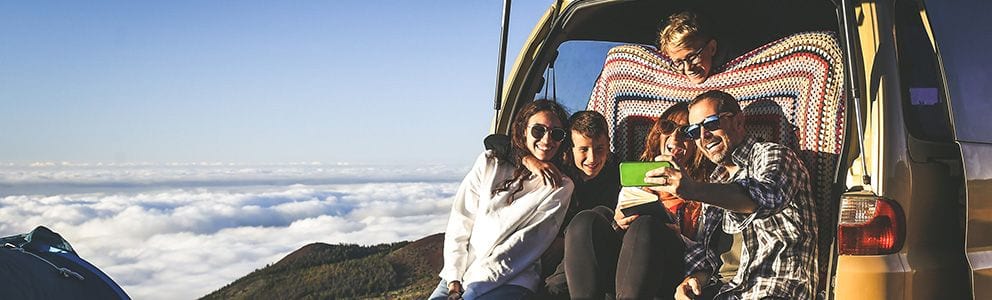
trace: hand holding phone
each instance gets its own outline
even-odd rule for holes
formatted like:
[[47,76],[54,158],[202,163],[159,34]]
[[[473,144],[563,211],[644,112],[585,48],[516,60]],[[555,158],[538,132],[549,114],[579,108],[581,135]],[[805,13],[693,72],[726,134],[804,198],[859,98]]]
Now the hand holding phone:
[[666,161],[654,161],[650,162],[634,161],[620,163],[620,181],[622,186],[627,187],[636,187],[655,186],[658,184],[648,183],[644,181],[647,172],[662,167],[673,167],[673,163]]

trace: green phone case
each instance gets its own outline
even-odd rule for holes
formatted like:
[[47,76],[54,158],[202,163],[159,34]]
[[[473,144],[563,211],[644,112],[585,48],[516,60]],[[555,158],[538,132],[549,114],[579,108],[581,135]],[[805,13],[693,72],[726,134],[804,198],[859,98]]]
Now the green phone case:
[[665,161],[653,161],[649,162],[635,161],[631,161],[627,162],[621,162],[620,167],[620,182],[622,186],[631,187],[654,186],[655,184],[644,182],[645,175],[648,171],[662,167],[672,167],[672,163]]

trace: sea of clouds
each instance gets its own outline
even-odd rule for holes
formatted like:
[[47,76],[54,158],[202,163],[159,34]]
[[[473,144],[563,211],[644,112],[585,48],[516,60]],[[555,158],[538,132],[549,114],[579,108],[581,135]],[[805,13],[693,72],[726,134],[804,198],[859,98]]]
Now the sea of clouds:
[[194,299],[213,291],[254,270],[275,262],[296,249],[313,242],[368,244],[413,240],[444,230],[452,198],[469,166],[383,166],[311,163],[256,165],[228,164],[88,164],[45,163],[26,165],[0,165],[0,236],[25,233],[42,224],[63,235],[81,256],[106,272],[135,299]]

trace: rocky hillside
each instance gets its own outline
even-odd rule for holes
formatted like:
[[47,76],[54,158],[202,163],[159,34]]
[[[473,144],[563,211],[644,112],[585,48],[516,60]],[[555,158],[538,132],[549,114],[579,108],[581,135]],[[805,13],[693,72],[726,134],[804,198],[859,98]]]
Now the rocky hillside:
[[443,234],[435,234],[413,242],[404,242],[366,246],[343,244],[333,245],[318,243],[307,245],[291,253],[278,262],[255,271],[202,298],[203,299],[337,299],[358,298],[425,299],[437,284],[437,274],[443,262],[442,254]]

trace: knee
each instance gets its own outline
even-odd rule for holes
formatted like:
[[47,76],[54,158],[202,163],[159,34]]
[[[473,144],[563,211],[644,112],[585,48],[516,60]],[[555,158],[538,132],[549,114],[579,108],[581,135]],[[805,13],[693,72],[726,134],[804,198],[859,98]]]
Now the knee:
[[639,232],[652,232],[659,229],[664,225],[658,220],[660,219],[650,215],[641,215],[629,224],[627,231],[628,233]]
[[439,284],[431,294],[428,298],[430,300],[445,300],[449,297],[448,292],[447,283],[446,281],[442,279]]
[[646,215],[642,215],[633,221],[627,230],[628,234],[632,233],[639,236],[646,236],[663,243],[672,243],[677,242],[681,243],[680,234],[670,227],[663,220],[665,219],[654,216]]
[[595,212],[609,220],[613,220],[614,213],[613,209],[609,208],[605,206],[598,206],[591,209],[591,210]]
[[584,210],[575,215],[568,225],[565,233],[566,239],[570,236],[583,236],[588,235],[597,222],[600,217],[598,213],[590,210]]

